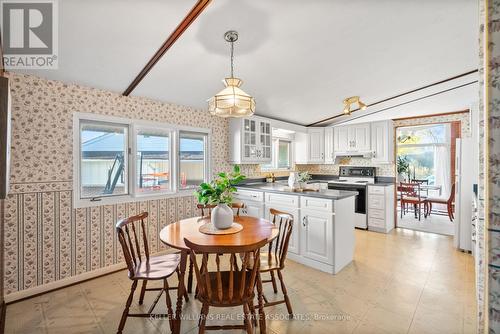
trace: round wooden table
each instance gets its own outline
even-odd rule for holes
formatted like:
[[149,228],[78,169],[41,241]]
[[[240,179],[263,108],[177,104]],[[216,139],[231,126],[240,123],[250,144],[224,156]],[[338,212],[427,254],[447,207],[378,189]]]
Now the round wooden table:
[[[264,219],[246,216],[235,216],[234,221],[242,225],[243,229],[239,232],[233,234],[221,235],[211,235],[205,234],[199,231],[200,226],[206,223],[210,222],[210,217],[195,217],[182,220],[166,226],[160,232],[160,240],[167,245],[181,251],[180,274],[178,288],[178,294],[176,307],[174,333],[180,333],[182,305],[185,288],[185,275],[187,259],[189,249],[184,242],[185,238],[196,244],[221,246],[250,245],[254,244],[266,238],[270,242],[278,236],[279,230],[271,223]],[[260,332],[265,334],[265,319],[261,324]]]

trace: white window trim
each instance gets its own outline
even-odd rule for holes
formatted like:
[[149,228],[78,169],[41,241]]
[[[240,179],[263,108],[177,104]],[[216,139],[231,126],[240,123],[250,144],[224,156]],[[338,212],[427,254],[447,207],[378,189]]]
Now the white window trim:
[[180,141],[180,132],[202,133],[207,135],[207,139],[205,143],[205,168],[204,173],[206,180],[206,182],[210,182],[212,180],[211,167],[212,163],[211,162],[212,156],[211,158],[210,133],[208,132],[200,131],[196,128],[186,127],[182,127],[175,131],[176,140],[175,143],[175,154],[176,158],[174,159],[176,171],[176,178],[175,182],[176,188],[176,192],[186,195],[194,193],[194,189],[179,189],[179,180],[178,176],[180,175],[180,164],[178,164],[179,159],[179,154],[178,149]]
[[[179,190],[177,183],[178,164],[177,161],[178,154],[177,150],[178,136],[180,131],[196,132],[202,133],[207,135],[206,152],[206,159],[205,174],[207,178],[207,182],[211,181],[212,177],[211,169],[212,165],[211,142],[212,131],[208,128],[202,128],[149,121],[125,118],[113,116],[76,112],[73,116],[73,204],[74,208],[79,208],[90,207],[148,200],[154,200],[168,198],[189,196],[193,194],[193,189]],[[127,168],[128,194],[99,197],[99,201],[94,201],[80,198],[80,120],[89,121],[93,121],[128,125],[127,142],[128,150]],[[138,129],[155,129],[171,132],[170,142],[171,150],[170,154],[171,160],[171,190],[167,191],[142,194],[136,194],[136,186],[135,182],[136,168],[135,157],[136,159],[136,141],[135,136]]]
[[[261,165],[261,171],[265,172],[282,171],[290,171],[293,169],[294,153],[294,145],[295,145],[294,141],[288,138],[276,137],[272,137],[271,153],[272,157],[271,161],[272,167],[262,167],[266,165]],[[287,168],[279,168],[278,165],[279,143],[279,141],[288,142],[290,145],[289,160],[290,166]]]

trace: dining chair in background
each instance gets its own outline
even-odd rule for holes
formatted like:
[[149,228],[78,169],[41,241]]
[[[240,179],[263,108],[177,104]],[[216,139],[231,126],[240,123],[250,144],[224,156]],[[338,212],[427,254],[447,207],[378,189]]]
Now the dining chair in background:
[[438,204],[443,204],[447,206],[447,213],[449,218],[452,223],[454,218],[454,213],[455,189],[455,184],[452,184],[450,192],[448,199],[438,198],[427,198],[426,201],[426,215],[428,216],[431,214],[432,210],[432,205],[433,203]]
[[[248,246],[209,246],[196,244],[184,238],[185,245],[190,249],[190,259],[193,264],[197,280],[197,298],[202,303],[202,307],[199,322],[199,333],[203,333],[207,330],[236,329],[245,329],[247,333],[253,333],[253,324],[252,317],[256,315],[253,301],[255,296],[255,284],[261,297],[262,285],[258,278],[258,273],[260,265],[260,250],[267,242],[267,238]],[[207,316],[211,307],[228,307],[243,306],[244,316],[244,325],[206,325]],[[264,320],[263,313],[263,300],[259,300],[259,316],[261,327]],[[243,254],[241,267],[235,266],[236,260],[239,255]],[[201,256],[201,264],[197,263],[197,255]],[[224,271],[220,268],[229,268]]]
[[[417,217],[417,209],[419,222],[421,219],[421,214],[422,206],[425,210],[425,204],[426,198],[421,195],[420,183],[408,183],[400,182],[399,188],[400,196],[400,203],[401,211],[400,213],[401,219],[407,210],[407,205],[412,205],[414,208],[414,213],[416,219]],[[427,214],[424,210],[424,216]]]
[[269,280],[262,280],[263,283],[272,283],[274,293],[278,293],[277,285],[275,275],[276,273],[280,282],[280,286],[284,297],[280,300],[269,302],[265,296],[263,296],[265,302],[264,307],[285,303],[289,315],[293,315],[293,312],[284,281],[282,271],[285,267],[285,262],[288,250],[289,241],[293,230],[294,219],[292,215],[288,213],[271,208],[270,209],[270,215],[272,218],[272,223],[277,227],[279,232],[277,238],[269,243],[267,252],[261,252],[260,265],[260,273],[269,273],[271,277]]
[[[167,279],[176,272],[179,278],[178,266],[180,261],[180,254],[167,254],[155,256],[150,256],[147,237],[147,226],[144,220],[149,216],[146,211],[141,214],[123,219],[117,222],[116,227],[117,236],[122,248],[128,271],[128,276],[132,283],[131,289],[118,328],[117,333],[121,333],[128,317],[149,317],[156,316],[169,319],[170,329],[173,330],[173,315],[172,304],[169,293],[170,289],[177,289],[177,286],[170,288]],[[159,293],[146,313],[130,313],[130,307],[139,281],[143,281],[139,299],[139,305],[143,305],[145,291],[161,291]],[[153,311],[163,293],[165,294],[167,310],[167,314],[153,314]],[[147,288],[147,281],[163,280],[163,286],[156,288]],[[186,301],[188,300],[187,294],[184,294]]]

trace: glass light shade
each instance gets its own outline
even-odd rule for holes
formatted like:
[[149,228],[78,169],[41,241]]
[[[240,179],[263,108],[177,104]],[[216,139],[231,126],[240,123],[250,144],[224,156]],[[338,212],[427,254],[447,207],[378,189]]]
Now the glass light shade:
[[208,100],[208,106],[209,112],[213,115],[221,117],[245,117],[253,115],[255,111],[255,102],[254,98],[239,88],[242,84],[242,80],[238,78],[225,78],[223,81],[226,87],[214,96]]

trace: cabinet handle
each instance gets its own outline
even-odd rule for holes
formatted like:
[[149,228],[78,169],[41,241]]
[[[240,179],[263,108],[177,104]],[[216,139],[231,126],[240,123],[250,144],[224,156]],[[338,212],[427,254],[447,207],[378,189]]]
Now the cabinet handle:
[[302,220],[303,220],[303,226],[306,227],[307,223],[307,219],[305,215]]

